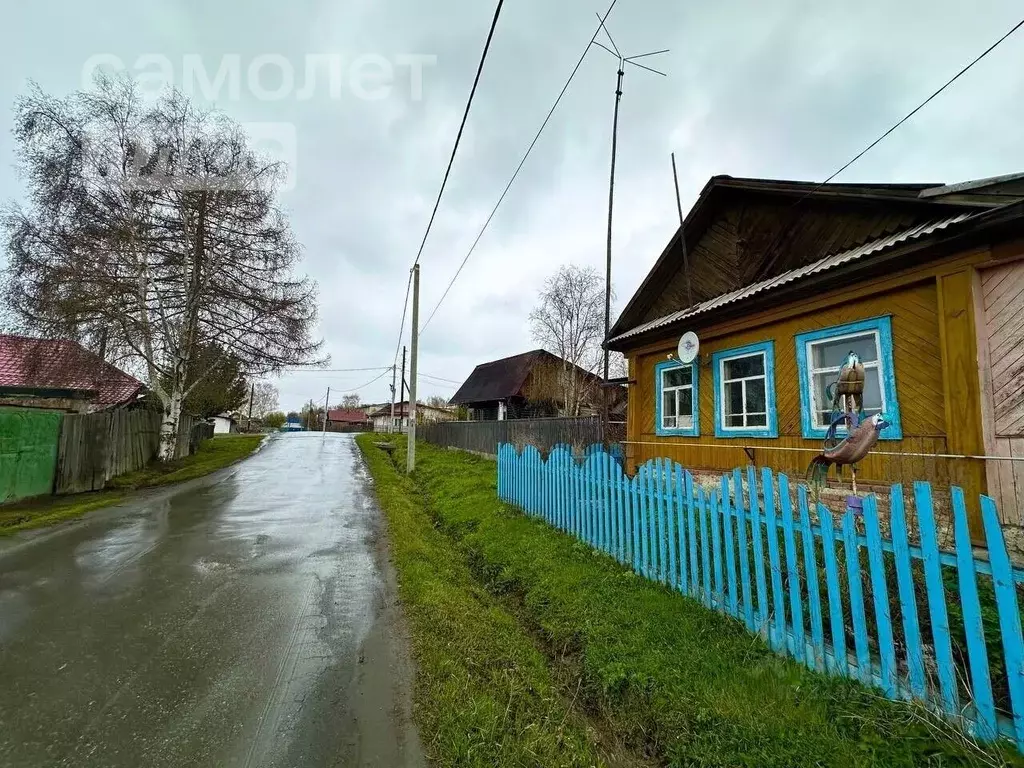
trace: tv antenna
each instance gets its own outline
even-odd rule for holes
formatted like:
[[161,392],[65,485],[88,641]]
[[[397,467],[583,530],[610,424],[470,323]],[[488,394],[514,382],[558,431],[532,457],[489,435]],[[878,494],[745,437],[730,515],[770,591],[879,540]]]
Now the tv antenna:
[[[603,19],[598,15],[600,27],[604,32],[610,47],[595,39],[592,43],[616,58],[618,62],[613,121],[609,190],[606,266],[606,286],[604,328],[606,340],[610,329],[610,310],[612,254],[612,232],[615,172],[617,145],[617,133],[619,105],[621,99],[623,79],[625,72],[625,65],[629,64],[652,73],[665,77],[666,73],[635,61],[639,59],[666,53],[670,50],[664,49],[628,56],[623,56],[610,33]],[[608,381],[609,371],[609,353],[606,347],[604,351],[603,364],[604,381]]]

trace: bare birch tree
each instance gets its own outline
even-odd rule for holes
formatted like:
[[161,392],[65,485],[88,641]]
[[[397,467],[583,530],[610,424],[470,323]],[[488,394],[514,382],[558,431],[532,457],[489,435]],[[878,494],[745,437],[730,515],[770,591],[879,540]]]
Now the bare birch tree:
[[602,343],[604,326],[604,281],[594,268],[563,264],[556,274],[546,279],[538,297],[538,304],[530,314],[532,336],[537,343],[563,360],[561,382],[564,407],[568,416],[578,416],[585,401],[593,397],[592,387],[576,368],[598,376],[603,360]]
[[95,88],[59,100],[35,88],[15,104],[14,130],[20,167],[27,184],[27,206],[10,206],[4,217],[8,256],[4,285],[5,299],[24,326],[41,333],[89,342],[102,336],[108,350],[135,364],[161,402],[163,411],[159,457],[171,458],[184,399],[218,364],[195,366],[196,350],[214,345],[235,357],[249,377],[260,376],[291,365],[315,362],[321,345],[310,337],[316,316],[316,285],[291,273],[301,253],[276,199],[282,169],[252,152],[242,129],[221,114],[197,110],[184,95],[172,90],[156,101],[144,101],[130,79],[98,79]]

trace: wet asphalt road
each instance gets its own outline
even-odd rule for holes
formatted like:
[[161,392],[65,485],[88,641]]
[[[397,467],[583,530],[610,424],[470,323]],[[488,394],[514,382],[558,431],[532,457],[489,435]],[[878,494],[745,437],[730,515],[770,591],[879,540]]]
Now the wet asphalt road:
[[423,759],[410,718],[411,671],[394,600],[394,582],[381,538],[381,518],[352,436],[308,434],[274,436],[257,455],[227,470],[93,514],[80,522],[0,545],[0,766],[381,766],[420,765]]

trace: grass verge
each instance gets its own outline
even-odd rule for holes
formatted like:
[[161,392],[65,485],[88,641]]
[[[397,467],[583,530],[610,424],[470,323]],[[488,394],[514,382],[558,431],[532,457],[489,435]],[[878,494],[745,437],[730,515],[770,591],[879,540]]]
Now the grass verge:
[[476,581],[457,546],[434,527],[411,480],[398,472],[387,454],[372,446],[379,436],[363,435],[356,438],[366,457],[382,509],[388,521],[390,547],[399,575],[399,593],[410,629],[417,666],[414,710],[431,763],[440,766],[588,766],[600,762],[585,728],[562,697],[550,675],[545,658],[511,614]]
[[[428,446],[419,447],[415,483],[396,474],[381,451],[372,448],[372,438],[361,441],[382,494],[388,494],[388,506],[404,505],[407,515],[435,521],[436,529],[421,521],[418,527],[451,551],[451,567],[468,568],[473,578],[462,588],[484,592],[516,620],[518,633],[529,635],[543,655],[551,685],[582,708],[592,726],[588,732],[621,745],[633,761],[682,766],[845,766],[990,765],[1019,764],[1019,756],[1009,749],[983,751],[948,724],[913,706],[894,704],[858,684],[817,674],[777,655],[739,623],[708,610],[676,592],[644,580],[606,556],[519,513],[496,499],[495,462]],[[424,738],[434,738],[437,718],[449,717],[453,702],[424,700]],[[461,663],[459,642],[451,640],[432,649],[432,668]],[[398,560],[399,578],[415,606],[415,585],[427,576]],[[452,639],[467,634],[460,615],[450,615],[442,633]],[[500,648],[478,648],[477,663],[501,664]],[[395,530],[402,521],[391,519],[393,534],[409,539],[405,547],[418,547],[419,532]],[[539,719],[532,725],[537,735],[550,725]],[[396,462],[404,467],[403,448],[396,446]],[[442,594],[433,610],[443,610]],[[423,638],[414,636],[418,651]]]
[[25,530],[38,528],[79,517],[91,511],[118,503],[126,498],[131,491],[187,480],[202,476],[227,466],[251,454],[261,442],[262,435],[231,435],[204,441],[194,455],[163,464],[154,463],[144,469],[118,476],[110,481],[106,490],[67,496],[51,496],[0,506],[0,536],[9,535]]

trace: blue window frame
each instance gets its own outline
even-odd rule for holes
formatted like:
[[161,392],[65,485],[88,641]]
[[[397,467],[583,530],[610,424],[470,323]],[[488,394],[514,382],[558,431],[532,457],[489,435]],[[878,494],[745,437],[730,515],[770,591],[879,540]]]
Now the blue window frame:
[[778,420],[775,398],[775,382],[774,341],[767,341],[717,352],[712,355],[715,392],[715,436],[721,438],[748,437],[778,438]]
[[699,405],[698,390],[699,378],[696,363],[682,364],[677,361],[665,361],[655,365],[656,391],[656,434],[662,436],[699,436]]
[[890,424],[880,435],[881,439],[895,440],[902,439],[902,428],[896,387],[893,354],[891,319],[888,315],[796,335],[796,352],[800,383],[802,433],[805,438],[820,439],[825,436],[830,419],[832,407],[828,392],[829,386],[837,380],[842,365],[851,351],[857,353],[865,369],[865,386],[863,398],[863,409],[866,417],[881,412]]

